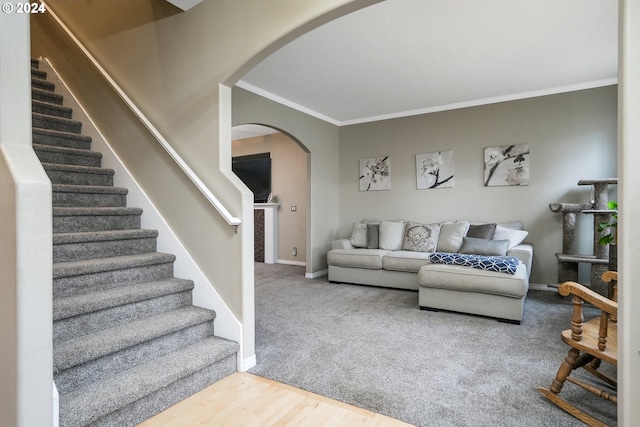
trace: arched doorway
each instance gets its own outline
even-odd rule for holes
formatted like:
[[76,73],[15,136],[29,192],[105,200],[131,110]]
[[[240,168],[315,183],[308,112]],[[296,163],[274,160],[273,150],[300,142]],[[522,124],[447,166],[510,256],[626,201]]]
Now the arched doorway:
[[[272,257],[264,258],[265,252],[260,247],[265,241],[259,225],[256,226],[256,261],[263,262],[306,266],[308,253],[307,249],[309,208],[309,161],[310,153],[302,143],[286,132],[269,126],[256,124],[245,124],[232,127],[232,164],[238,165],[237,174],[256,195],[256,205],[255,216],[258,220],[258,224],[262,224],[260,218],[271,215],[270,210],[275,209],[276,230],[275,235],[275,252]],[[272,197],[268,200],[257,193],[264,193],[266,175],[268,175],[268,191]],[[241,174],[248,174],[244,180]]]

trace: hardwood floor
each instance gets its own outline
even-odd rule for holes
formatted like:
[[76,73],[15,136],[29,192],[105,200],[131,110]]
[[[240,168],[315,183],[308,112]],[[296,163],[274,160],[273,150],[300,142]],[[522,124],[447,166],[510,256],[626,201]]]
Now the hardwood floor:
[[362,426],[371,427],[410,427],[410,425],[400,421],[337,401],[251,374],[237,372],[139,425],[138,427],[247,427],[294,426],[315,427],[319,426],[344,427]]

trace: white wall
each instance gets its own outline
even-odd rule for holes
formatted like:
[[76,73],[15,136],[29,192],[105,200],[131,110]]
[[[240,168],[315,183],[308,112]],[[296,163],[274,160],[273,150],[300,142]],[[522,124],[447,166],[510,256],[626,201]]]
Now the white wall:
[[51,184],[31,146],[31,98],[29,40],[29,16],[15,13],[0,13],[0,132],[0,351],[0,423],[7,426],[26,427],[50,426],[53,422],[52,375],[52,229]]
[[[353,222],[367,218],[390,219],[402,218],[422,222],[435,222],[450,219],[497,221],[521,220],[530,234],[527,241],[533,243],[535,250],[531,281],[535,283],[557,283],[556,252],[561,252],[561,215],[550,212],[548,204],[558,202],[585,202],[590,200],[590,188],[576,186],[578,180],[616,177],[616,129],[617,99],[615,86],[411,117],[343,127],[340,131],[340,237],[349,236]],[[530,144],[530,185],[519,187],[483,187],[484,147],[512,144]],[[416,190],[415,154],[453,149],[455,188]],[[391,191],[359,192],[359,158],[391,156]],[[592,219],[587,217],[581,220],[580,250],[592,254]]]

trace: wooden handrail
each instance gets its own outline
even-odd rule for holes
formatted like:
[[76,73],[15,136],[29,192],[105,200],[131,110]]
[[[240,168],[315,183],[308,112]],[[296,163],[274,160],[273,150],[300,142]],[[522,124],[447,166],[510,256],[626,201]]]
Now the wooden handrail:
[[189,166],[173,148],[171,145],[138,107],[100,64],[97,60],[82,43],[64,23],[61,19],[44,0],[43,0],[46,10],[83,53],[102,76],[158,142],[211,204],[219,213],[227,223],[233,227],[235,233],[237,233],[237,227],[241,224],[241,220],[230,213],[226,207],[222,204]]

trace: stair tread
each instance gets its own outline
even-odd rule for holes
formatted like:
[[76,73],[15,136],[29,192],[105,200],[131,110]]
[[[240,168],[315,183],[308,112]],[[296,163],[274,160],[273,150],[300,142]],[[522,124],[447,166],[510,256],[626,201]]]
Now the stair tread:
[[237,343],[218,337],[210,337],[180,350],[149,361],[126,371],[121,372],[103,381],[95,383],[67,394],[59,396],[61,405],[68,408],[67,413],[79,424],[84,425],[95,421],[107,414],[138,400],[143,397],[163,388],[176,381],[230,356],[237,352],[240,347]]
[[95,273],[111,271],[122,269],[161,264],[170,263],[175,261],[175,255],[158,252],[153,252],[149,253],[137,254],[85,260],[53,263],[53,278],[56,279],[73,276]]
[[33,134],[37,134],[46,136],[50,136],[60,138],[64,138],[84,141],[91,142],[92,138],[86,135],[56,130],[39,128],[33,128],[32,130]]
[[32,87],[32,96],[34,95],[39,96],[37,95],[43,96],[50,99],[55,99],[56,104],[62,105],[63,100],[63,96],[54,92],[34,87]]
[[193,281],[184,279],[170,278],[169,279],[159,280],[134,284],[124,287],[85,294],[54,299],[53,304],[53,317],[54,321],[68,318],[135,302],[146,300],[157,297],[174,293],[188,291],[193,289],[194,285]]
[[[73,109],[69,107],[62,105],[45,101],[43,100],[32,99],[32,106],[36,106],[49,109],[56,110],[62,112],[67,115],[72,115]],[[39,114],[44,114],[43,112]]]
[[53,193],[84,193],[107,194],[117,194],[124,195],[128,194],[128,189],[123,187],[105,186],[77,185],[69,184],[52,184],[52,189]]
[[157,230],[143,229],[133,229],[129,230],[109,230],[84,232],[62,233],[53,233],[53,244],[66,244],[77,243],[98,242],[130,239],[155,238],[159,235]]
[[210,310],[194,306],[188,306],[166,312],[144,319],[105,329],[58,343],[53,352],[54,373],[85,363],[145,342],[204,322],[213,321],[216,313]]
[[141,215],[144,209],[132,207],[53,207],[53,216],[73,216],[104,215]]
[[97,158],[103,158],[102,153],[84,149],[71,148],[55,146],[43,144],[33,143],[32,145],[35,151],[41,151],[54,152],[58,153]]
[[32,84],[36,84],[42,86],[39,88],[45,87],[49,89],[43,89],[46,90],[55,91],[55,84],[46,80],[46,77],[45,79],[37,77],[31,77]]
[[[69,119],[62,117],[54,116],[33,112],[32,113],[32,118],[37,119],[50,121],[55,122],[68,124],[76,126],[82,126],[82,122],[77,120]],[[39,127],[33,127],[37,129]]]
[[42,162],[43,168],[46,170],[51,170],[72,172],[81,173],[89,173],[107,175],[114,175],[114,171],[113,169],[90,166],[69,165],[65,164],[50,163]]

